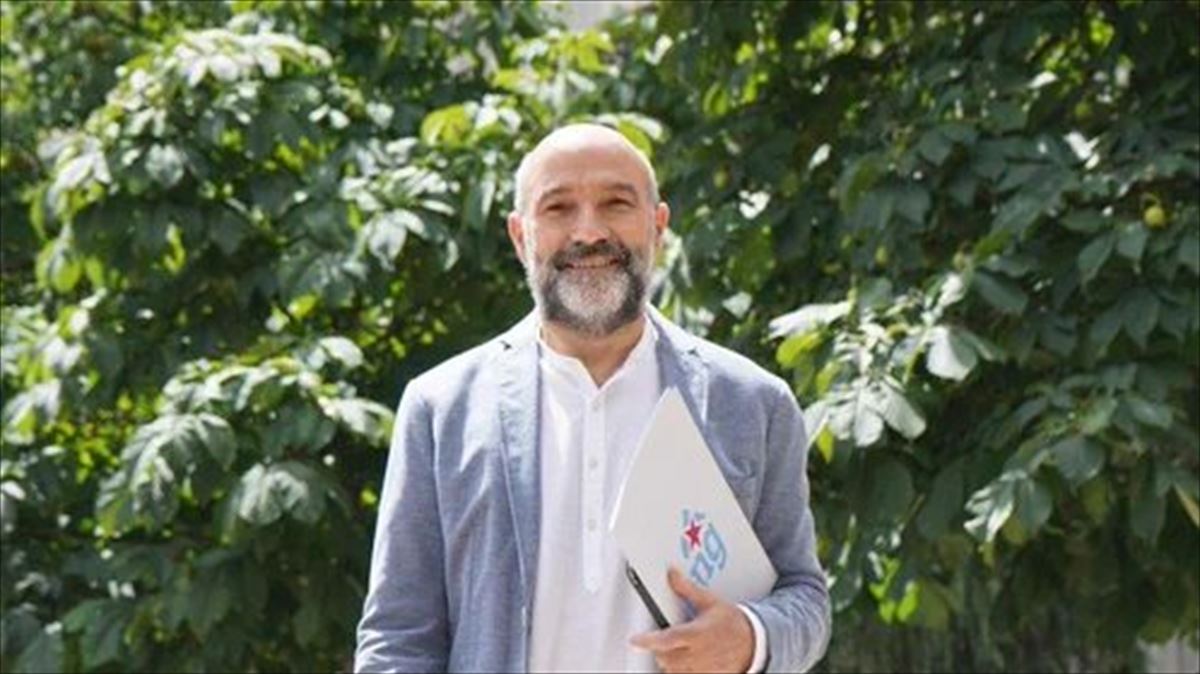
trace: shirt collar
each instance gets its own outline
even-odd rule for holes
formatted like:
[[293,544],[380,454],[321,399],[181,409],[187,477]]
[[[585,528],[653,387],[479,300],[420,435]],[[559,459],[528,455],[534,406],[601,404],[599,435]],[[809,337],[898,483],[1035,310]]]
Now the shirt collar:
[[[582,361],[576,358],[562,354],[553,349],[543,338],[542,324],[539,318],[536,333],[540,359],[542,363],[567,376],[585,381],[594,389],[595,385]],[[624,361],[605,383],[606,385],[617,379],[628,369],[638,366],[645,360],[654,356],[656,344],[659,338],[658,331],[653,321],[642,313],[643,329],[641,336]]]

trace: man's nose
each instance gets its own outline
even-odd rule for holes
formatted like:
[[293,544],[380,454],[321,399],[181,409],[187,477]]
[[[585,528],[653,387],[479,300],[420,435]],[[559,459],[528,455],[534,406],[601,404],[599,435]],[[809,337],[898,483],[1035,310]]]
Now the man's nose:
[[610,230],[592,209],[584,209],[580,218],[573,229],[572,236],[573,241],[583,244],[590,245],[609,240],[612,235]]

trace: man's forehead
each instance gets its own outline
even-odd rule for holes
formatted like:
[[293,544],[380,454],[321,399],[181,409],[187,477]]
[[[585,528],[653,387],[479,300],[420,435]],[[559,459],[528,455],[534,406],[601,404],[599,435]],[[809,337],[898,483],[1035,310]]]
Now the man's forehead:
[[530,171],[530,184],[536,194],[560,188],[576,189],[601,187],[605,188],[623,185],[644,185],[650,178],[648,171],[637,155],[621,147],[608,144],[600,145],[581,145],[549,147],[535,159]]
[[604,177],[592,176],[576,180],[557,178],[553,178],[536,187],[535,199],[541,199],[558,195],[569,195],[576,192],[590,190],[597,190],[605,192],[616,192],[625,193],[636,198],[639,191],[637,186],[632,180],[614,176]]

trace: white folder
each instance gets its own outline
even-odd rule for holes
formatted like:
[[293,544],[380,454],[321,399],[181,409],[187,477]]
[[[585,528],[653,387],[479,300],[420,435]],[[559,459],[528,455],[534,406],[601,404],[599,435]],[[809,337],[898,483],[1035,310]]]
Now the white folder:
[[730,602],[758,599],[770,593],[778,577],[764,550],[730,489],[679,392],[671,387],[659,399],[618,495],[609,527],[629,563],[667,622],[673,626],[689,619],[683,599],[674,594],[667,581],[667,569],[674,563],[687,578]]

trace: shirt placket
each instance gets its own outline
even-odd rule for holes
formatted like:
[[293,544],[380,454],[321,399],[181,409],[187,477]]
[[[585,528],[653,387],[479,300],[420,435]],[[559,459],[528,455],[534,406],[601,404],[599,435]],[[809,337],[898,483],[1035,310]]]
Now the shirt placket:
[[583,555],[585,588],[590,592],[597,592],[600,586],[601,568],[602,513],[604,472],[605,407],[602,394],[598,392],[591,396],[584,409],[583,440],[582,503]]

